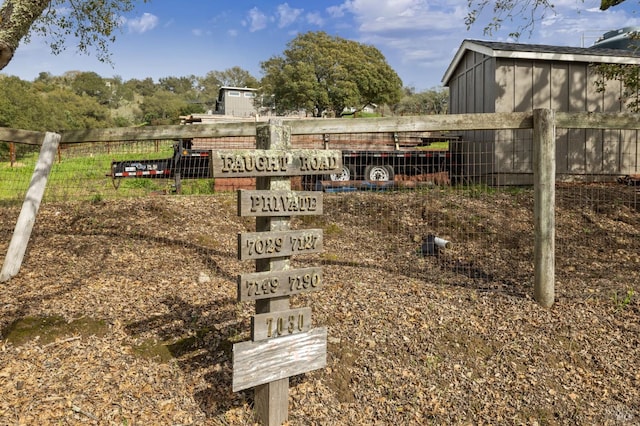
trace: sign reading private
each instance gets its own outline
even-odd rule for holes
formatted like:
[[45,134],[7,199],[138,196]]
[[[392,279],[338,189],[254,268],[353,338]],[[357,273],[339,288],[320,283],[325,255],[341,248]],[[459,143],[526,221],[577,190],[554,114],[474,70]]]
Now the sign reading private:
[[297,150],[264,150],[257,149],[249,150],[213,151],[211,161],[212,176],[225,178],[230,177],[288,176],[326,174],[340,172],[342,168],[342,156],[340,150],[321,150],[317,149]]
[[238,215],[243,216],[283,216],[306,215],[319,215],[323,213],[323,198],[321,192],[313,191],[289,191],[291,190],[271,191],[258,190],[256,191],[240,190],[238,193]]
[[244,260],[259,259],[290,256],[298,254],[317,253],[321,252],[323,247],[323,229],[306,229],[304,230],[261,232],[242,233],[238,235],[238,254],[239,260]]

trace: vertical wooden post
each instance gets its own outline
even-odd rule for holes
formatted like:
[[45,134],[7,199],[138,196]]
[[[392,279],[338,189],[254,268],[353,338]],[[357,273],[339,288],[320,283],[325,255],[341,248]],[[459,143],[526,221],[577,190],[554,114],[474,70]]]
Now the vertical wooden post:
[[0,282],[8,281],[18,273],[20,269],[40,204],[46,188],[48,177],[54,161],[58,145],[61,138],[59,134],[47,132],[44,138],[37,163],[28,188],[7,252],[0,275]]
[[[265,384],[256,386],[254,392],[255,412],[260,422],[264,425],[282,425],[288,418],[288,400],[289,378],[285,378]],[[291,146],[291,133],[288,127],[284,128],[282,119],[272,119],[267,123],[256,127],[257,136],[256,149],[281,150],[289,150]],[[256,231],[280,231],[289,230],[290,217],[272,217],[256,217]],[[287,310],[290,306],[289,296],[257,300],[255,310],[257,314]],[[291,182],[289,177],[256,177],[256,190],[291,190]],[[256,272],[273,271],[281,271],[289,269],[289,257],[282,258],[256,259]]]
[[534,260],[534,298],[541,305],[548,308],[554,304],[555,248],[555,184],[556,162],[555,116],[552,109],[535,109],[533,113],[533,158],[534,180],[534,231],[535,235]]

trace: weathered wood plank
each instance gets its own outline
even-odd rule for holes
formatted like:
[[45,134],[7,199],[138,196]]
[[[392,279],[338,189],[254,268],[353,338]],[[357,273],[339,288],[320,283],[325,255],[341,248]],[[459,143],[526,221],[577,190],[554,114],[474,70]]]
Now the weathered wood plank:
[[0,127],[0,141],[9,142],[15,142],[24,144],[35,145],[41,145],[45,137],[45,133],[41,132]]
[[394,117],[387,117],[352,119],[320,119],[292,120],[285,123],[291,127],[292,134],[330,134],[376,132],[403,132],[481,130],[519,128],[532,128],[532,112],[519,112],[512,113],[455,114]]
[[258,149],[254,150],[213,150],[210,162],[212,176],[224,178],[229,177],[252,177],[314,175],[341,171],[342,166],[342,155],[340,150],[322,150],[318,149],[298,150],[271,150]]
[[[515,113],[454,114],[442,115],[368,118],[356,119],[306,119],[282,120],[290,128],[293,135],[312,134],[321,134],[399,132],[446,131],[501,129],[518,128],[532,128],[532,112],[527,112]],[[61,143],[65,144],[104,141],[129,141],[238,136],[256,136],[256,122],[226,122],[222,123],[187,125],[157,126],[98,129],[68,130],[62,133]]]
[[640,114],[636,113],[602,113],[580,112],[558,112],[553,113],[555,114],[556,127],[561,128],[584,129],[640,129]]
[[248,341],[239,343],[233,345],[233,369],[232,390],[235,392],[259,385],[326,367],[327,331],[326,327],[319,327],[307,332],[259,342]]
[[238,214],[243,217],[250,216],[280,216],[321,215],[323,212],[323,196],[322,192],[316,191],[270,191],[258,190],[256,191],[238,190]]
[[322,271],[322,267],[310,267],[308,268],[293,269],[282,271],[265,271],[239,275],[237,281],[238,289],[237,293],[238,301],[242,302],[263,299],[281,297],[307,292],[320,290],[324,286]]
[[307,229],[303,230],[243,233],[238,234],[238,252],[239,260],[264,259],[289,256],[297,254],[320,253],[323,248],[323,229]]
[[47,181],[56,156],[60,135],[55,133],[45,133],[44,138],[38,159],[14,230],[0,274],[0,282],[7,281],[16,275],[20,270],[39,207],[46,188]]
[[311,327],[311,308],[307,307],[254,315],[251,320],[251,340],[255,342],[275,338],[296,334],[309,331]]
[[[288,376],[280,379],[259,385],[254,388],[254,400],[257,419],[265,426],[282,425],[288,418]],[[266,125],[260,124],[256,125],[256,144],[255,148],[267,150],[291,150],[291,137],[290,128],[283,126],[282,120],[269,120]],[[256,300],[254,313],[259,314],[278,311],[288,310],[290,301],[288,296]],[[263,217],[256,217],[256,231],[284,231],[289,230],[291,220],[287,217]],[[291,179],[287,177],[256,177],[256,190],[291,190]],[[280,271],[289,269],[290,261],[288,257],[255,259],[256,272],[269,271]]]
[[95,129],[71,130],[62,133],[61,143],[66,144],[103,141],[133,141],[179,139],[184,138],[215,137],[242,136],[256,136],[256,123],[252,122],[234,122],[232,123],[202,124],[194,125],[175,125]]

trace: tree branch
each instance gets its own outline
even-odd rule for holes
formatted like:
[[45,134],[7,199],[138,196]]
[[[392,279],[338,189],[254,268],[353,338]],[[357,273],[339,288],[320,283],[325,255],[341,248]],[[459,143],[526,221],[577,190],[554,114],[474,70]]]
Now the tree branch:
[[5,0],[0,9],[0,70],[4,69],[11,60],[20,42],[28,33],[35,20],[39,18],[50,3],[50,0]]

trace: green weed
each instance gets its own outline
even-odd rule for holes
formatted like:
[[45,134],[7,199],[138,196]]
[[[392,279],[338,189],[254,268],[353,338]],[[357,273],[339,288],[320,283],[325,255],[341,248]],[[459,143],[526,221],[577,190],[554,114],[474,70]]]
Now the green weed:
[[614,292],[612,298],[616,311],[620,311],[627,307],[631,302],[635,294],[634,289],[628,289],[624,295],[625,296],[620,296],[617,291]]

